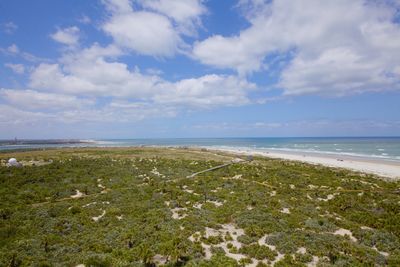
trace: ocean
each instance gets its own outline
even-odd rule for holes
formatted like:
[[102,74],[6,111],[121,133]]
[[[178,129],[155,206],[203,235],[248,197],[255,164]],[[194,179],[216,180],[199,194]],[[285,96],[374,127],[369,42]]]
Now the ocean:
[[141,146],[164,146],[183,147],[181,146],[221,149],[252,150],[261,152],[266,151],[299,152],[338,155],[357,156],[369,158],[383,159],[400,162],[400,137],[308,137],[306,138],[170,138],[148,139],[116,139],[94,140],[42,140],[0,141],[0,150],[27,149],[34,149],[64,147],[118,147]]

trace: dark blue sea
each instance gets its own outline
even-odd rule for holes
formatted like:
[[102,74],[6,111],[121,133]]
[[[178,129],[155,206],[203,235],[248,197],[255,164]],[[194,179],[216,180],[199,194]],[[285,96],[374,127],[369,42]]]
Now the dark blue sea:
[[318,153],[367,157],[400,161],[400,137],[321,137],[297,138],[292,138],[183,138],[149,139],[119,139],[97,140],[22,140],[0,141],[0,150],[21,149],[53,148],[58,147],[116,147],[145,146],[202,147],[220,149],[237,149],[261,151],[265,151],[276,150],[276,151]]

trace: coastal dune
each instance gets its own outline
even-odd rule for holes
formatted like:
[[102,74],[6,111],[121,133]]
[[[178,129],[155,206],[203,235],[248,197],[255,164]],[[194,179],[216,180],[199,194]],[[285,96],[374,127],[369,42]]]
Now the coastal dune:
[[373,174],[378,176],[392,180],[400,180],[400,162],[378,159],[373,159],[353,156],[335,155],[334,154],[308,153],[293,152],[269,150],[263,151],[249,150],[224,148],[216,150],[227,152],[243,155],[254,155],[289,160],[298,161],[317,165],[321,165],[329,167],[349,169],[350,170],[369,174]]

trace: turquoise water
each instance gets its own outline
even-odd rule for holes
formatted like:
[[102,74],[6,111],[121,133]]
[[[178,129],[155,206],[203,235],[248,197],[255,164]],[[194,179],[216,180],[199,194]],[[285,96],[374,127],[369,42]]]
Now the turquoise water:
[[261,151],[269,150],[324,153],[330,154],[359,156],[400,161],[400,137],[352,137],[330,138],[323,137],[319,138],[311,138],[180,138],[158,139],[123,139],[91,140],[86,143],[75,143],[70,141],[66,143],[54,141],[36,141],[29,144],[8,144],[4,142],[0,142],[0,150],[41,148],[60,147],[111,147],[115,146],[119,147],[136,146],[191,146],[213,148],[246,149]]

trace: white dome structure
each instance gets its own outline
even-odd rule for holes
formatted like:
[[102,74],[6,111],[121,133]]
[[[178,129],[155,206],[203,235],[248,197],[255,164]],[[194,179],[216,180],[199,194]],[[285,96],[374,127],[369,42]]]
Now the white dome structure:
[[20,162],[19,164],[18,161],[14,158],[10,158],[8,161],[9,166],[20,166]]

